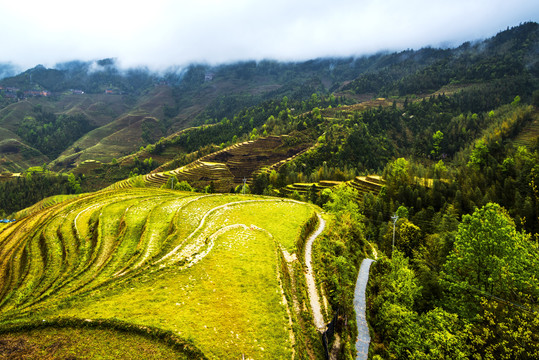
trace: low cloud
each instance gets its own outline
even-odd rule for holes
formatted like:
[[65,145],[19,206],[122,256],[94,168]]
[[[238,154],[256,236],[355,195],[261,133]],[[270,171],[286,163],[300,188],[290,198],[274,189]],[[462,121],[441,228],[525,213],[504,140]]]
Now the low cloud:
[[176,1],[170,0],[138,1],[103,1],[81,2],[68,0],[56,1],[44,2],[8,2],[0,5],[3,20],[0,26],[3,35],[0,63],[11,62],[27,68],[40,64],[47,66],[76,59],[86,61],[107,58],[116,58],[122,67],[146,66],[155,71],[196,62],[215,64],[240,60],[303,60],[326,56],[349,56],[370,54],[385,50],[394,51],[427,46],[455,46],[465,41],[490,37],[509,26],[515,26],[522,22],[539,20],[539,2],[519,0],[511,2],[496,0],[439,2],[419,0],[402,1],[394,0],[378,1],[374,0],[294,1],[275,0],[271,1],[229,0]]

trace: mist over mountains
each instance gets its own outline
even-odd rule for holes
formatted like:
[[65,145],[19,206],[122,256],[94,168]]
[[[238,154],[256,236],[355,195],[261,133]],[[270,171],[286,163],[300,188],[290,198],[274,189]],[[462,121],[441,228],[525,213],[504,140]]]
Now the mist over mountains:
[[[0,80],[0,152],[6,159],[2,168],[12,171],[21,171],[28,167],[50,161],[62,168],[74,166],[86,160],[111,161],[189,127],[204,124],[213,124],[237,117],[240,112],[250,112],[249,108],[286,98],[297,112],[308,110],[325,97],[338,98],[339,104],[350,104],[375,97],[394,98],[434,93],[445,86],[469,87],[475,84],[484,92],[481,102],[474,104],[475,111],[482,111],[513,99],[516,94],[529,101],[539,79],[539,24],[531,22],[499,32],[496,36],[482,41],[466,42],[455,48],[427,48],[359,57],[321,58],[300,62],[285,62],[272,60],[248,61],[217,65],[199,64],[173,67],[163,72],[156,72],[146,67],[124,68],[118,59],[110,58],[92,61],[75,60],[58,64],[51,68],[39,65],[13,76],[16,67],[8,64],[0,67],[1,74],[11,75]],[[76,123],[77,131],[66,131]],[[270,115],[265,115],[259,125]]]
[[16,66],[10,63],[0,63],[0,80],[4,78],[13,76],[20,72],[20,69]]
[[[156,83],[164,83],[174,86],[179,86],[183,79],[186,86],[193,85],[193,81],[200,84],[209,79],[205,75],[218,76],[233,76],[243,80],[253,79],[257,76],[269,77],[278,82],[287,82],[293,77],[312,76],[331,79],[331,85],[326,90],[336,83],[352,79],[364,73],[374,73],[402,63],[411,71],[444,59],[456,61],[464,56],[471,58],[485,56],[492,56],[495,52],[507,51],[500,48],[499,44],[506,41],[505,37],[516,35],[536,23],[525,23],[524,25],[503,31],[491,39],[468,42],[453,48],[439,48],[427,47],[416,50],[406,50],[398,52],[379,52],[368,56],[328,57],[304,61],[248,60],[211,65],[203,62],[197,63],[172,65],[157,71],[145,66],[129,67],[122,63],[122,59],[110,58],[89,61],[75,60],[58,63],[50,68],[39,65],[22,72],[15,63],[0,63],[0,78],[2,85],[29,90],[36,88],[53,92],[59,92],[71,89],[79,89],[88,93],[104,92],[106,87],[114,88],[116,92],[135,93]],[[525,66],[531,69],[537,66],[537,48],[527,49],[528,53]]]

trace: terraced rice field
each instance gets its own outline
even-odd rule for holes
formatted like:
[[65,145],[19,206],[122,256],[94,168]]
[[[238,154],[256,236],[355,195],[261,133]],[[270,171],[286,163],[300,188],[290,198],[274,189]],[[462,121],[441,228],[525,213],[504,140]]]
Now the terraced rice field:
[[539,136],[539,114],[534,113],[534,119],[524,127],[517,137],[514,140],[515,146],[526,146],[531,147],[536,143]]
[[[283,139],[287,137],[271,136],[236,144],[205,156],[187,165],[168,171],[161,171],[162,167],[147,175],[143,175],[140,179],[146,187],[161,188],[171,176],[175,176],[179,181],[186,181],[194,188],[202,189],[212,182],[217,192],[228,193],[243,182],[244,178],[250,185],[255,176],[260,173],[277,169],[285,163],[307,150],[309,144],[301,144],[288,146]],[[136,178],[130,178],[111,185],[108,189],[123,189],[135,186]]]
[[351,186],[357,190],[361,200],[363,197],[363,195],[370,192],[376,195],[379,193],[384,183],[383,179],[379,176],[373,175],[369,175],[367,176],[358,176],[354,179],[348,182],[348,185]]
[[291,358],[294,346],[293,326],[289,308],[282,292],[281,249],[294,252],[300,228],[316,211],[311,205],[282,199],[233,195],[207,195],[155,189],[130,188],[119,190],[110,190],[68,198],[63,202],[51,201],[25,211],[26,217],[0,227],[0,329],[6,324],[68,317],[87,320],[116,319],[138,326],[149,326],[171,332],[183,339],[188,339],[209,358]]
[[[359,199],[361,201],[364,194],[369,193],[378,194],[380,191],[384,183],[383,179],[379,176],[375,175],[369,175],[367,176],[358,176],[352,180],[345,182],[347,185],[352,187],[358,191]],[[309,193],[314,190],[317,193],[325,189],[330,189],[343,183],[339,181],[327,181],[323,180],[318,183],[295,183],[286,186],[280,190],[285,194],[289,195],[295,192],[304,197],[308,197]]]

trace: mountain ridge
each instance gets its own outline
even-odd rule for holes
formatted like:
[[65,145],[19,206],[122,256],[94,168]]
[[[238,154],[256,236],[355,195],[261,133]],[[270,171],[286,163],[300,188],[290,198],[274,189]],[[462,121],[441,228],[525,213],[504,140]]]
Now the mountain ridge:
[[[531,81],[536,83],[539,75],[538,48],[538,23],[529,22],[501,32],[486,40],[465,43],[453,49],[428,48],[360,57],[314,59],[305,62],[247,61],[216,66],[196,64],[160,76],[144,68],[121,70],[113,58],[90,62],[73,61],[60,64],[54,69],[37,66],[18,75],[0,80],[0,130],[4,140],[10,138],[32,148],[39,147],[21,136],[20,124],[25,118],[37,116],[31,110],[39,107],[58,116],[67,115],[82,115],[95,129],[64,145],[61,154],[48,160],[57,169],[66,170],[90,159],[106,162],[135,152],[141,148],[192,126],[217,122],[235,116],[241,109],[255,106],[269,100],[286,98],[299,105],[309,100],[313,94],[328,95],[333,93],[343,99],[342,103],[352,103],[378,96],[413,96],[437,91],[447,85],[483,82],[502,81],[509,90],[507,96],[512,96]],[[43,164],[30,160],[23,166],[17,165],[17,157],[6,153],[0,153],[5,160],[0,171],[19,171],[29,164],[33,166]],[[47,124],[37,122],[34,129],[37,133]],[[122,136],[129,136],[130,142],[122,142]],[[530,97],[531,93],[521,93],[521,97]],[[137,121],[125,121],[132,118]]]

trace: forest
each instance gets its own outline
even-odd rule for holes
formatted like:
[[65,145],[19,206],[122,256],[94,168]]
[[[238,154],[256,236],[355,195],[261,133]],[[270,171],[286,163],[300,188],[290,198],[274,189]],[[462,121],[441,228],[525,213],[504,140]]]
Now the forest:
[[83,135],[95,128],[83,114],[69,115],[57,115],[53,113],[45,111],[39,106],[34,106],[32,115],[28,115],[21,121],[17,130],[17,135],[24,139],[30,145],[34,147],[53,160],[64,150]]

